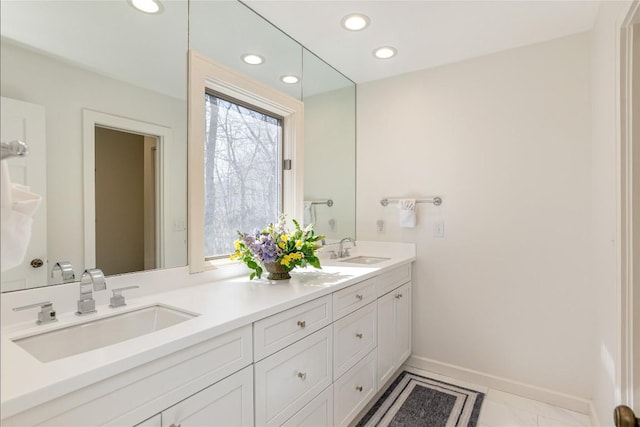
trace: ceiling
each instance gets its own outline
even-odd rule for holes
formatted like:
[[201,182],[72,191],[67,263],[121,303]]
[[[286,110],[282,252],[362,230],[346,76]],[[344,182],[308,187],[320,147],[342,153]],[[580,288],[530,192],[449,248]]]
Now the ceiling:
[[[271,0],[243,0],[243,2],[354,81],[361,83],[463,60],[518,47],[550,40],[590,30],[593,26],[600,2],[581,0],[564,1],[560,0],[463,1],[451,0],[433,1],[368,0],[352,1],[320,0],[275,1]],[[340,26],[343,16],[354,12],[367,15],[372,21],[367,28],[359,32],[347,31]],[[399,51],[396,57],[384,61],[373,57],[372,50],[383,45],[392,45]]]

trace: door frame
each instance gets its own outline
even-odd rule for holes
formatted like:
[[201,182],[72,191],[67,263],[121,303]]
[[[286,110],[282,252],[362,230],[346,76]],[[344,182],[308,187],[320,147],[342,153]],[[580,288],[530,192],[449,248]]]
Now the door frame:
[[[640,396],[634,394],[634,389],[640,389],[640,364],[633,362],[640,358],[637,348],[640,341],[640,309],[635,302],[640,295],[640,272],[634,259],[640,255],[633,253],[640,248],[640,239],[634,237],[633,217],[634,204],[638,205],[638,188],[634,195],[633,180],[634,174],[640,174],[637,164],[634,171],[633,150],[640,150],[639,138],[633,134],[640,134],[640,127],[633,117],[634,51],[637,56],[638,48],[633,46],[634,34],[634,24],[640,24],[640,1],[634,1],[631,6],[628,13],[621,26],[620,53],[620,141],[618,156],[619,178],[618,203],[618,244],[619,268],[618,277],[620,285],[620,368],[619,387],[621,403],[640,410]],[[634,72],[639,75],[639,69]],[[637,80],[636,85],[640,84]]]
[[165,257],[165,240],[171,231],[170,217],[169,213],[171,208],[169,203],[170,197],[166,197],[165,175],[170,169],[170,157],[168,153],[172,153],[172,132],[171,128],[83,108],[83,152],[84,224],[84,263],[86,268],[101,267],[96,265],[95,203],[95,126],[147,136],[156,137],[158,141],[157,148],[158,163],[156,182],[156,206],[157,240],[156,245],[157,256],[156,269],[166,266]]

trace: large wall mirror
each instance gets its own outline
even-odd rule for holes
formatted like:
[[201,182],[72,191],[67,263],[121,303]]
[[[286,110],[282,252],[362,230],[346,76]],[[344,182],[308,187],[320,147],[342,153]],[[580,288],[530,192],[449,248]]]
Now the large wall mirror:
[[[184,266],[187,260],[186,221],[186,62],[188,47],[188,4],[185,0],[164,2],[162,13],[155,15],[142,13],[124,1],[1,1],[1,50],[2,140],[23,139],[29,144],[30,154],[23,158],[10,158],[8,163],[12,181],[29,185],[33,192],[43,195],[43,204],[36,214],[31,243],[23,265],[2,273],[2,292],[61,283],[61,276],[51,272],[58,261],[68,261],[74,266],[77,280],[85,268],[100,267],[108,275],[151,269]],[[40,118],[22,117],[26,106],[38,106],[44,114]],[[32,126],[44,129],[43,139],[33,138]],[[33,268],[31,260],[42,260],[42,266]],[[9,126],[18,120],[25,126]]]
[[[221,63],[261,81],[305,102],[305,204],[317,230],[331,239],[355,235],[355,84],[242,4],[234,1],[180,0],[162,2],[162,13],[153,15],[137,12],[127,0],[89,1],[5,0],[1,1],[0,50],[2,110],[2,140],[23,139],[30,145],[30,154],[24,158],[11,158],[8,163],[13,181],[29,185],[45,199],[35,218],[32,240],[23,265],[2,273],[2,292],[61,283],[61,277],[51,271],[56,262],[69,260],[78,276],[85,268],[100,267],[109,275],[143,270],[183,266],[187,264],[186,135],[187,50],[191,48]],[[255,53],[265,56],[264,66],[250,66],[240,60],[244,53]],[[42,113],[40,118],[27,119],[24,114],[31,106]],[[283,83],[282,76],[295,75],[301,80],[296,83]],[[33,268],[31,260],[43,260],[42,267]],[[41,141],[35,138],[41,128]]]

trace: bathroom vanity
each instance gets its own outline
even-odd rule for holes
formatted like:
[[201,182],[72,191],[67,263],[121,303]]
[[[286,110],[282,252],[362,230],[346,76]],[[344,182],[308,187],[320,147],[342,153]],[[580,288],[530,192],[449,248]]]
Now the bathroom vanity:
[[[37,326],[31,321],[19,321],[2,329],[2,426],[40,425],[179,426],[197,425],[220,426],[347,426],[394,374],[411,353],[411,270],[416,248],[411,244],[358,243],[357,251],[347,260],[323,260],[323,270],[307,269],[294,271],[290,280],[269,283],[266,279],[250,281],[246,275],[184,286],[127,299],[127,306],[114,308],[98,304],[98,314],[80,317],[66,312],[58,315],[59,322]],[[112,321],[125,313],[137,323],[148,322],[137,313],[148,308],[184,318],[169,326],[109,345],[43,362],[41,354],[23,347],[18,340],[38,334],[72,328],[79,323]]]

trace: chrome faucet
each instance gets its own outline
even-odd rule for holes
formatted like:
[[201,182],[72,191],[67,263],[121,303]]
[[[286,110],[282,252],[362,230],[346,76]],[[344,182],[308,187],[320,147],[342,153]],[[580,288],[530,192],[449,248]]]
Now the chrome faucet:
[[356,242],[353,238],[349,237],[344,237],[346,238],[341,239],[339,243],[339,247],[338,251],[337,258],[342,258],[350,256],[349,248],[343,248],[343,246],[344,242],[349,241],[354,245],[352,246],[356,246]]
[[80,284],[80,297],[77,303],[78,310],[77,310],[76,315],[84,315],[96,312],[95,305],[95,301],[93,298],[93,291],[106,290],[106,283],[104,273],[99,269],[95,268],[85,270],[81,277]]
[[75,273],[72,266],[70,262],[66,261],[59,261],[53,266],[51,273],[51,278],[54,278],[54,273],[59,270],[62,279],[62,283],[67,283],[75,281]]

